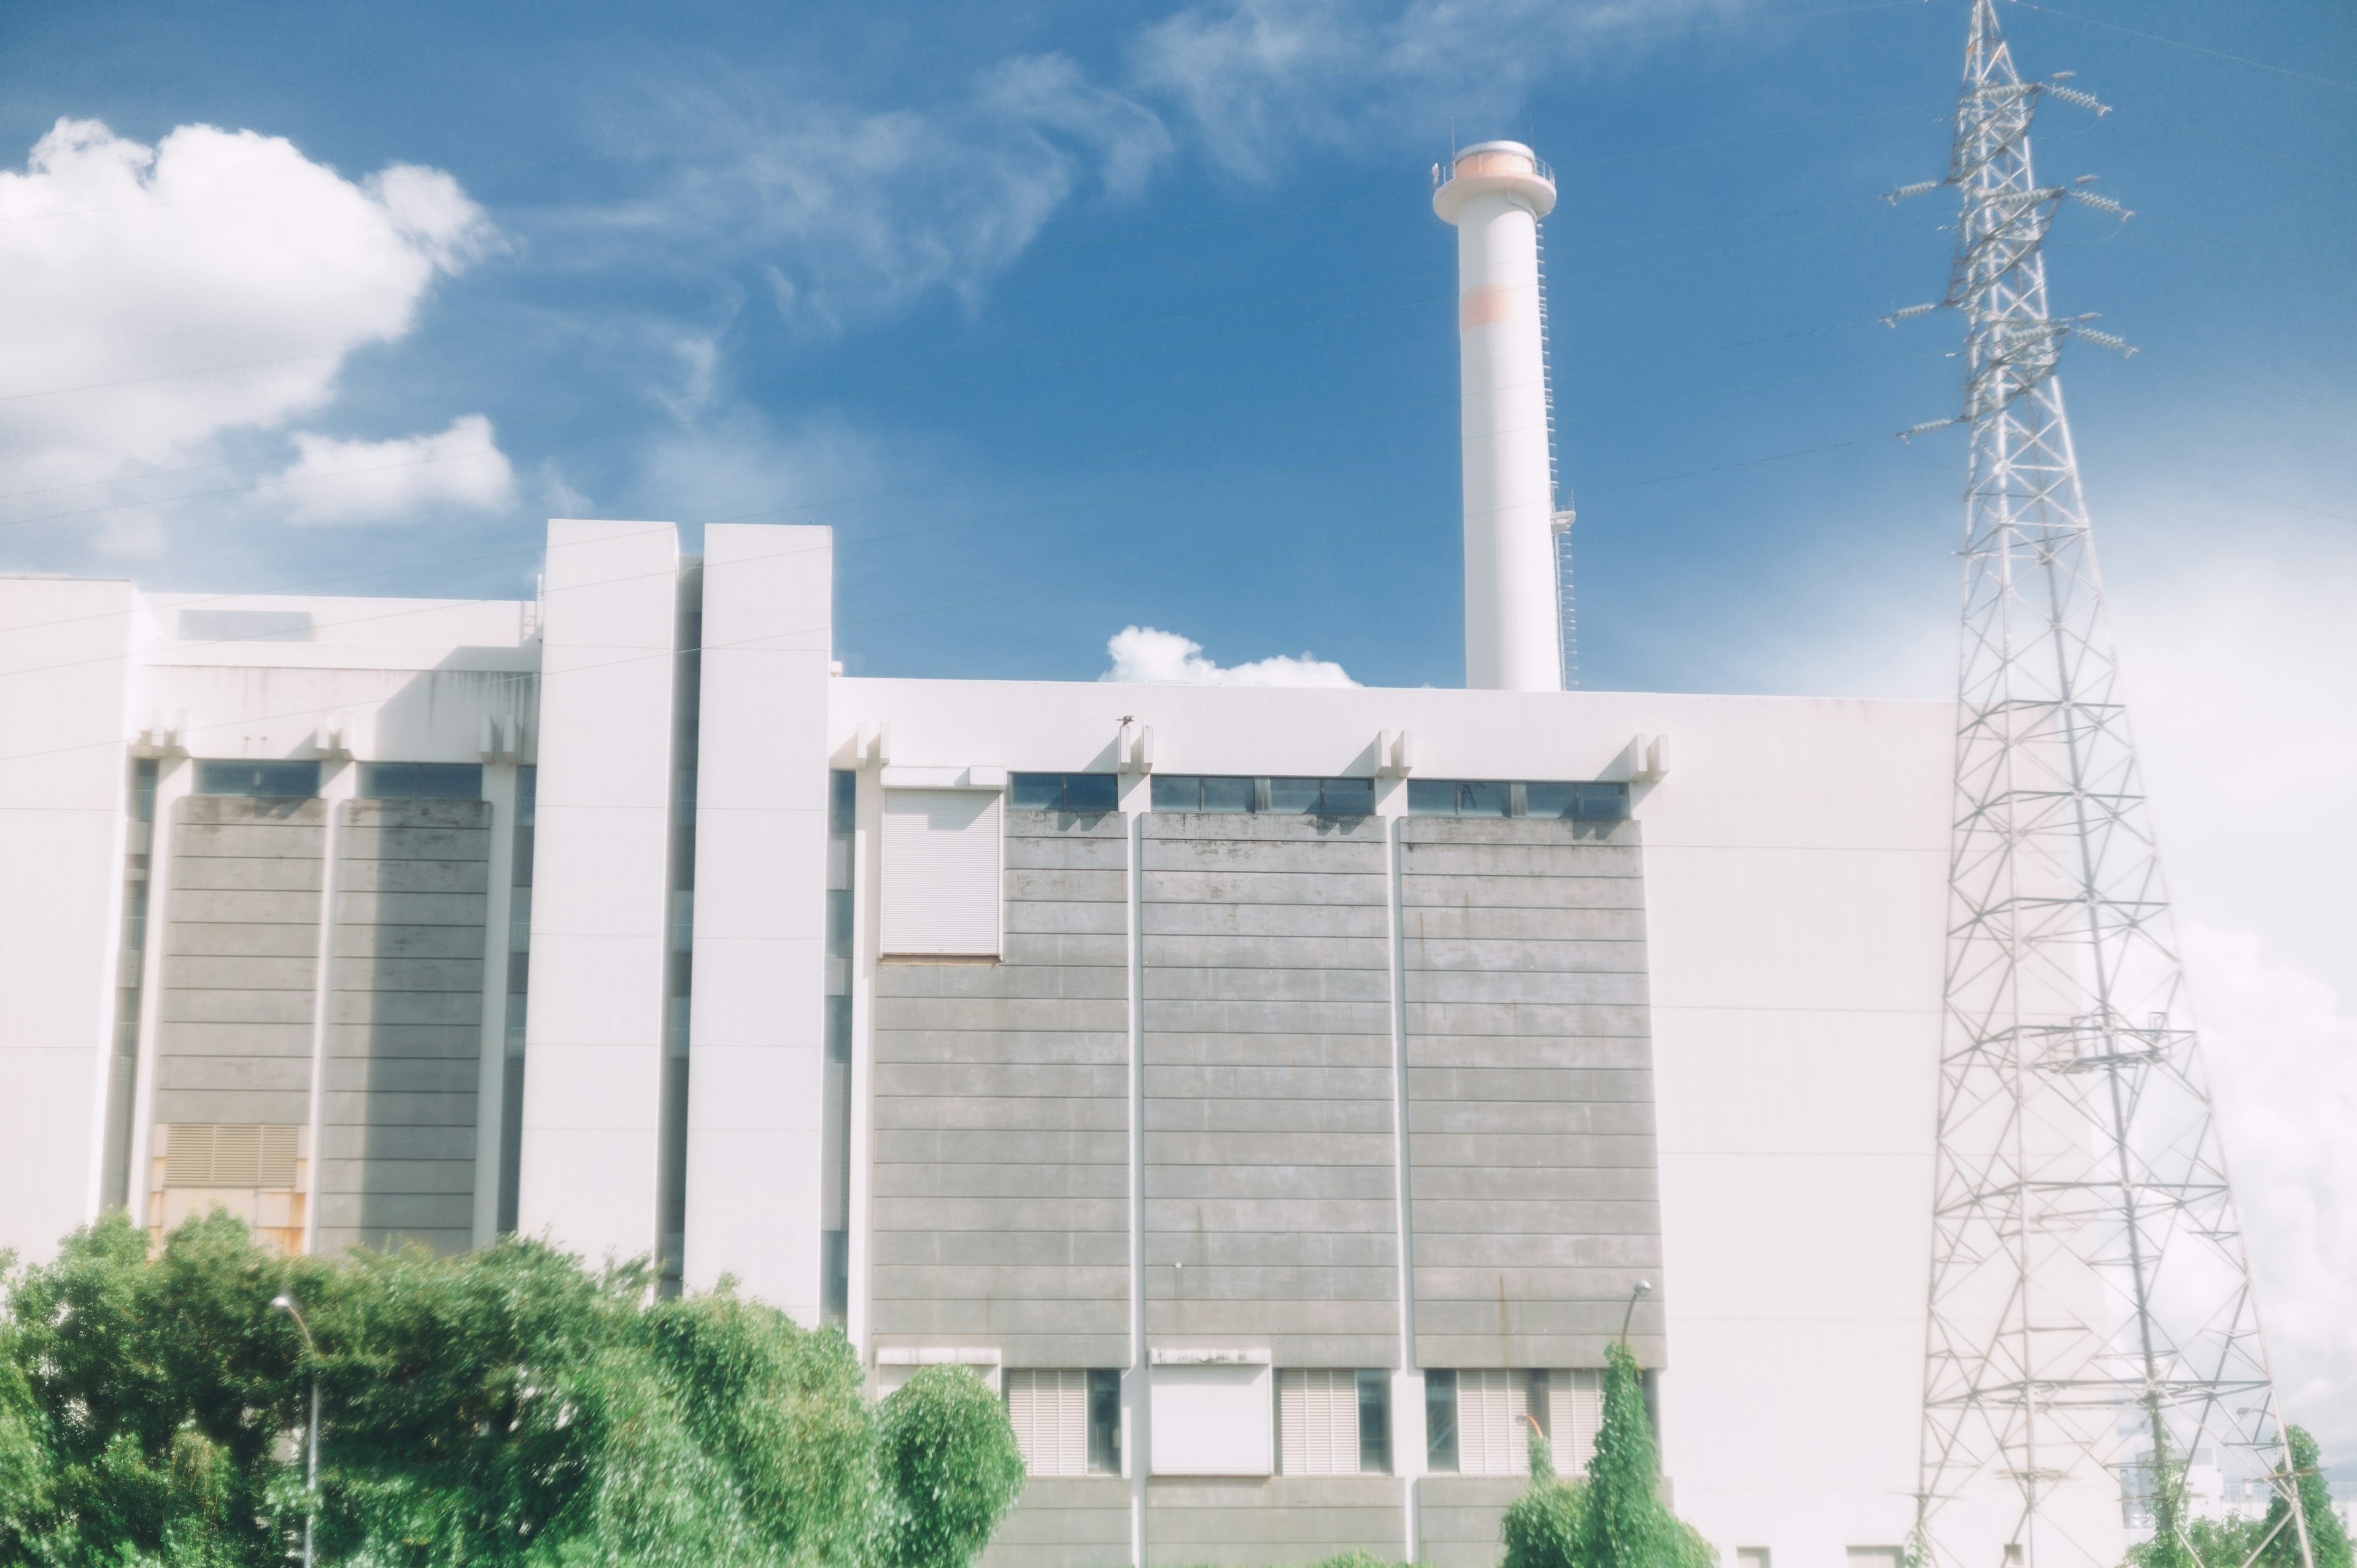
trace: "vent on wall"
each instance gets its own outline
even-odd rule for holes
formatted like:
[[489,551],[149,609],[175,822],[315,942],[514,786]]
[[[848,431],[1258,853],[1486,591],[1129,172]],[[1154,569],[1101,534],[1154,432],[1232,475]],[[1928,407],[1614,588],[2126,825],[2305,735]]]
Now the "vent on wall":
[[295,1187],[301,1129],[295,1125],[179,1123],[167,1128],[165,1166],[166,1187],[216,1187],[284,1190]]

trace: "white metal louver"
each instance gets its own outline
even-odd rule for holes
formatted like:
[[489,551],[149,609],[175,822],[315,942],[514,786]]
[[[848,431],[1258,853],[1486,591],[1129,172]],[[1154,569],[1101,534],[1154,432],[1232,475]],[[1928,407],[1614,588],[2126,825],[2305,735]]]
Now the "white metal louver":
[[1549,1409],[1547,1424],[1554,1463],[1559,1474],[1573,1474],[1584,1469],[1593,1455],[1601,1413],[1601,1371],[1590,1369],[1555,1371],[1549,1378]]
[[1087,1371],[1079,1369],[1008,1369],[1005,1375],[1006,1407],[1028,1475],[1036,1477],[1072,1477],[1087,1475],[1088,1444]]
[[882,791],[881,951],[887,957],[996,957],[1001,950],[1002,872],[1002,796],[989,789],[896,789]]
[[1281,1472],[1287,1475],[1356,1475],[1361,1468],[1357,1372],[1353,1369],[1286,1369],[1279,1371],[1279,1427]]
[[174,1188],[201,1187],[289,1189],[295,1187],[301,1130],[296,1125],[178,1123],[168,1125],[165,1155],[165,1186]]
[[1458,1372],[1459,1471],[1468,1475],[1520,1476],[1528,1474],[1528,1374],[1519,1370],[1462,1369]]

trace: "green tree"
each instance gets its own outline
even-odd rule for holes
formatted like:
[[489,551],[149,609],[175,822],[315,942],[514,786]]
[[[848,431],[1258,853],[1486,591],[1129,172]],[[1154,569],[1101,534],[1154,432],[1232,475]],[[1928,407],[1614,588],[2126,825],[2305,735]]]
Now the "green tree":
[[[995,1530],[1020,1483],[1021,1466],[1005,1414],[977,1381],[942,1389],[937,1377],[877,1414],[862,1395],[858,1361],[838,1331],[811,1331],[728,1289],[658,1304],[643,1263],[592,1273],[546,1246],[519,1241],[447,1260],[414,1248],[328,1260],[280,1258],[254,1245],[241,1223],[219,1213],[177,1229],[151,1262],[146,1239],[118,1215],[75,1234],[49,1264],[0,1273],[0,1563],[51,1568],[283,1568],[315,1507],[322,1560],[364,1568],[801,1568],[856,1563],[872,1542],[896,1551],[880,1568],[963,1568]],[[299,1439],[315,1376],[324,1395],[319,1497],[303,1487]],[[272,1301],[283,1293],[299,1304],[317,1353]]]
[[873,1540],[873,1559],[879,1568],[966,1568],[994,1532],[1023,1487],[1026,1472],[1011,1424],[998,1401],[972,1372],[961,1368],[938,1366],[921,1369],[879,1407],[878,1463],[881,1494]]
[[[2286,1433],[2301,1508],[2308,1527],[2314,1568],[2352,1568],[2352,1548],[2350,1535],[2332,1509],[2329,1487],[2321,1472],[2320,1448],[2307,1430],[2294,1424]],[[2259,1562],[2263,1568],[2301,1568],[2302,1559],[2290,1524],[2285,1522],[2269,1541]],[[2282,1522],[2291,1511],[2287,1499],[2276,1496],[2260,1528],[2262,1533]]]

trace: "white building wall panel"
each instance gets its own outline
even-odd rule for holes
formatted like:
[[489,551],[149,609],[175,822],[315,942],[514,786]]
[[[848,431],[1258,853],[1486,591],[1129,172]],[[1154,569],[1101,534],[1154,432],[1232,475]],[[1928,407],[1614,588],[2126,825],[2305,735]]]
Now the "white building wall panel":
[[709,1288],[722,1274],[808,1325],[819,1320],[828,760],[824,742],[831,642],[831,530],[716,524],[705,530],[695,882],[694,979],[687,1118],[684,1276],[690,1287]]
[[0,1248],[36,1261],[48,1258],[66,1233],[94,1216],[99,1196],[122,885],[134,590],[129,583],[0,580]]
[[1708,722],[1658,726],[1676,735],[1676,769],[1643,800],[1670,1352],[1664,1380],[1664,1459],[1682,1512],[1722,1549],[1765,1544],[1781,1562],[1838,1563],[1847,1544],[1903,1539],[1911,1521],[1921,1370],[1953,726],[1944,704],[1712,700],[1694,703]]
[[597,1259],[648,1254],[657,1243],[658,1118],[668,905],[666,888],[679,554],[671,523],[553,521],[548,537],[532,950],[518,1230]]

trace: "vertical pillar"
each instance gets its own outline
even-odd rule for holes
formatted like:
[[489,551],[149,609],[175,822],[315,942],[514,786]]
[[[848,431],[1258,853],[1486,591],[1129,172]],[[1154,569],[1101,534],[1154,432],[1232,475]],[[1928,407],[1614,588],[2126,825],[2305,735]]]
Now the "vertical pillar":
[[685,1283],[701,1288],[729,1273],[748,1292],[813,1326],[820,1320],[829,763],[826,742],[832,636],[831,529],[716,524],[705,530],[694,950],[694,980],[686,1143]]
[[128,582],[0,581],[0,866],[5,866],[8,896],[0,901],[0,1191],[9,1195],[0,1223],[0,1249],[47,1259],[63,1236],[95,1215],[101,1193],[124,882],[130,647],[135,595]]
[[487,1246],[497,1235],[503,1157],[502,1136],[508,1122],[505,1103],[505,1042],[511,939],[517,766],[485,757],[482,795],[491,807],[484,942],[481,1025],[482,1039],[478,1086],[473,1239],[475,1247]]
[[533,970],[519,1187],[518,1230],[598,1261],[650,1254],[657,1242],[658,1137],[667,928],[676,584],[681,561],[673,524],[555,520],[548,527],[532,942]]

